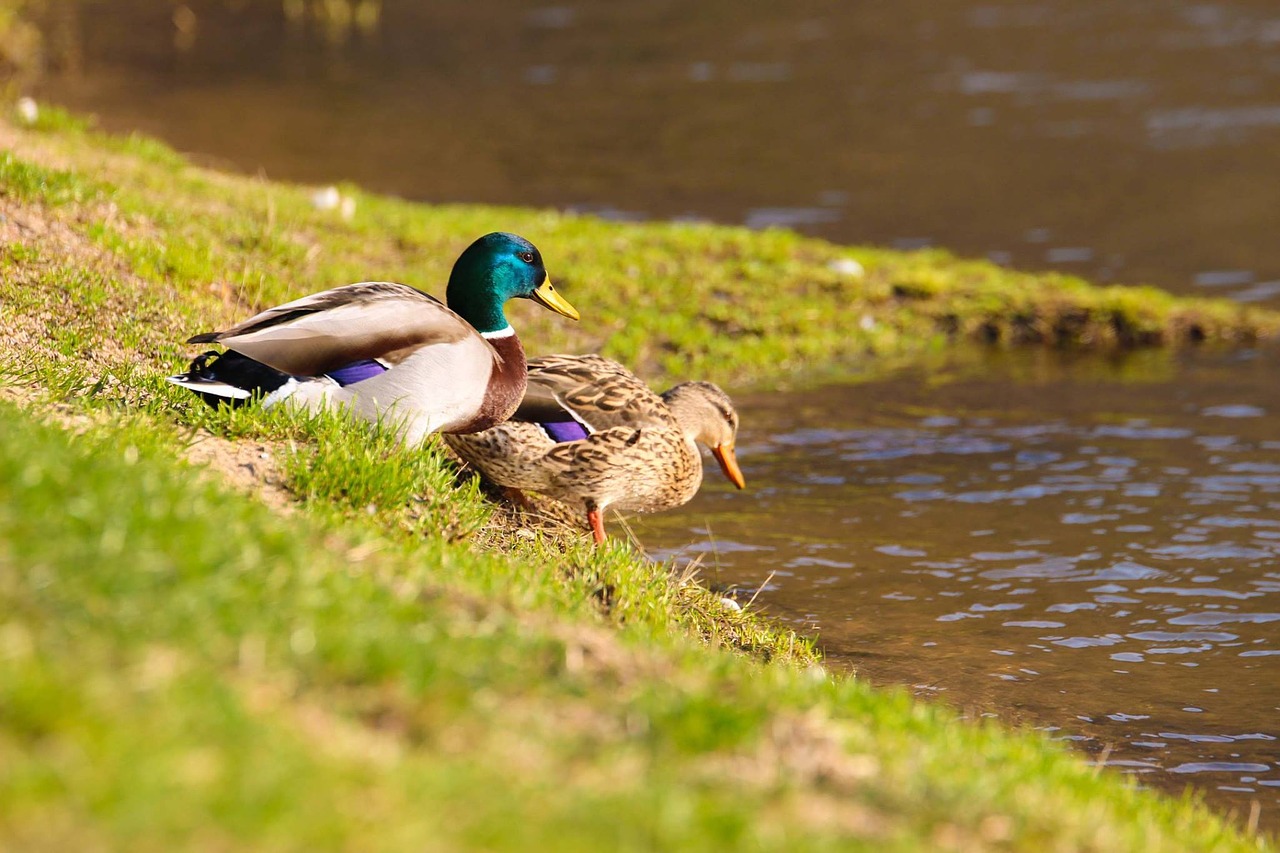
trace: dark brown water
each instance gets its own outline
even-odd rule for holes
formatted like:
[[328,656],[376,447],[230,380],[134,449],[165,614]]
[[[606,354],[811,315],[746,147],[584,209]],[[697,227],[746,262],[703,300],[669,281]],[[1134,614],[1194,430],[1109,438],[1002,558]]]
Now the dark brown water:
[[1201,787],[1213,803],[1247,813],[1260,802],[1264,827],[1280,828],[1280,510],[1279,359],[1259,354],[1179,363],[1155,354],[1122,362],[1064,361],[1051,355],[994,355],[962,367],[910,374],[894,381],[743,399],[739,456],[751,490],[741,494],[712,476],[690,508],[634,521],[637,534],[657,556],[702,557],[707,579],[741,587],[740,600],[762,587],[757,603],[817,636],[835,665],[851,665],[872,682],[910,684],[918,694],[1047,729],[1161,788]]
[[187,0],[186,5],[145,0],[62,0],[45,5],[52,68],[38,94],[100,115],[107,128],[145,130],[196,154],[275,177],[323,183],[344,179],[411,198],[558,205],[625,217],[696,217],[761,226],[779,223],[846,242],[941,246],[1025,267],[1062,269],[1105,281],[1152,282],[1182,292],[1223,293],[1247,300],[1280,301],[1280,7],[1272,0],[1022,0],[902,0],[890,3],[720,1],[534,5],[506,0]]

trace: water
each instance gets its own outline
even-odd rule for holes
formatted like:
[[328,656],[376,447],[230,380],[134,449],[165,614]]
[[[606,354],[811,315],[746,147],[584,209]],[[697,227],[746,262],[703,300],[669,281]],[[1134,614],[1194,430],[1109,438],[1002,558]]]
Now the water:
[[[1053,268],[1104,281],[1153,282],[1172,289],[1280,304],[1280,240],[1275,239],[1280,140],[1280,10],[1273,1],[1071,0],[764,4],[728,0],[532,6],[512,0],[283,0],[187,0],[183,6],[146,0],[64,0],[44,6],[50,68],[36,94],[99,114],[107,128],[152,132],[207,160],[279,178],[325,183],[343,179],[416,199],[555,205],[617,218],[704,218],[759,227],[783,225],[846,242],[945,247],[1025,268]],[[305,13],[321,7],[331,12],[323,22]]]
[[1279,358],[1255,354],[1184,361],[1154,353],[1111,362],[1065,359],[1059,355],[990,353],[967,363],[873,384],[742,398],[739,455],[751,491],[741,494],[712,478],[686,510],[635,521],[637,534],[657,556],[702,557],[706,579],[729,586],[806,632],[816,633],[834,666],[850,666],[875,683],[905,684],[924,696],[1048,730],[1159,788],[1197,786],[1216,804],[1247,814],[1253,800],[1263,805],[1263,825],[1280,828],[1280,437],[1273,426],[1280,407]]

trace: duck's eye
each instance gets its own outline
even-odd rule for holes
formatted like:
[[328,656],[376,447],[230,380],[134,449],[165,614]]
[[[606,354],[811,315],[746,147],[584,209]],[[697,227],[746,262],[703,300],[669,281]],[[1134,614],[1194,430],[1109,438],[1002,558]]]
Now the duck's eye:
[[523,251],[518,254],[518,256],[521,260],[527,263],[533,263],[534,259],[533,253],[528,251]]

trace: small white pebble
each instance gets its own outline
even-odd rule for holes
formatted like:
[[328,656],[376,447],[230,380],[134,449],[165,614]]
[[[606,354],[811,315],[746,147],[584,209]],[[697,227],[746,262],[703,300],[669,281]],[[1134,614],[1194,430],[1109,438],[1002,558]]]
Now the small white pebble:
[[863,314],[859,321],[860,328],[865,331],[869,331],[873,329],[877,326],[877,322],[875,318],[868,314]]
[[830,262],[829,267],[830,270],[839,274],[854,277],[862,277],[865,273],[865,269],[861,263],[852,258],[839,258]]
[[528,540],[532,540],[536,538],[536,534],[533,530],[526,528],[520,528],[514,534],[516,538]]
[[15,107],[17,115],[21,121],[29,125],[34,123],[38,120],[39,114],[39,110],[37,102],[31,97],[24,96],[18,100]]
[[312,205],[318,210],[332,210],[338,208],[341,202],[341,196],[337,186],[329,186],[315,192],[311,197]]
[[743,608],[734,599],[725,597],[720,599],[720,602],[722,606],[731,611],[740,612]]

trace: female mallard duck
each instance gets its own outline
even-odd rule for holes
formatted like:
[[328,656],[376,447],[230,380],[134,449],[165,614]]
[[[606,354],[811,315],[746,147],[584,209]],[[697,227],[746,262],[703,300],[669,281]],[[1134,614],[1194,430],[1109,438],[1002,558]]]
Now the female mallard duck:
[[510,298],[528,298],[576,321],[579,313],[552,288],[539,251],[527,240],[509,233],[490,233],[471,244],[455,262],[446,290],[447,305],[411,286],[387,282],[366,282],[334,288],[267,310],[225,331],[195,335],[188,343],[223,343],[228,353],[206,353],[194,359],[187,373],[169,377],[168,381],[193,390],[213,406],[225,400],[235,404],[262,392],[265,406],[286,399],[309,408],[343,404],[370,421],[389,419],[398,425],[407,444],[416,444],[433,431],[461,433],[482,431],[504,421],[518,407],[527,383],[524,351],[502,308]]
[[629,511],[652,512],[683,505],[694,496],[702,480],[701,457],[695,441],[709,445],[727,478],[740,489],[746,487],[734,453],[738,417],[727,394],[707,381],[682,383],[658,396],[623,366],[596,355],[560,356],[531,359],[525,397],[512,420],[486,431],[468,435],[446,435],[445,440],[456,453],[496,484],[512,489],[536,491],[562,501],[584,504],[596,543],[605,541],[602,512],[609,506]]

